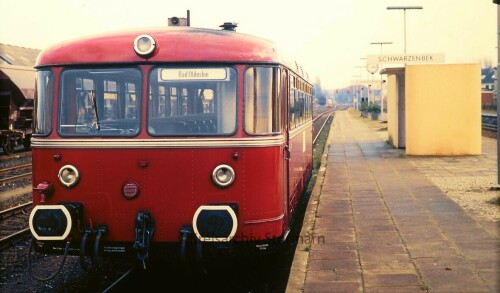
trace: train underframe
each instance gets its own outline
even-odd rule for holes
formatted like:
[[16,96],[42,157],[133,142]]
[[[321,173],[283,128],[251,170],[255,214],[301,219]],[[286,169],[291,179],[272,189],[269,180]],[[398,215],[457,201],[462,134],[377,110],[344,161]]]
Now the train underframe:
[[30,147],[31,134],[26,134],[24,131],[15,129],[10,130],[0,130],[0,140],[2,149],[5,154],[11,154],[15,152],[15,147],[22,145],[25,149],[29,149]]
[[63,255],[62,267],[68,255],[79,256],[82,269],[87,272],[96,272],[104,270],[105,260],[128,260],[136,263],[144,270],[148,268],[151,262],[164,261],[178,265],[187,271],[197,270],[209,263],[217,262],[221,260],[231,260],[262,255],[276,255],[283,251],[287,244],[285,234],[278,237],[267,237],[263,239],[246,239],[206,242],[199,239],[195,233],[192,225],[185,225],[179,231],[179,242],[156,242],[152,241],[155,228],[155,220],[149,212],[138,212],[134,229],[135,240],[131,242],[108,242],[102,240],[108,231],[108,227],[104,224],[91,229],[87,227],[81,231],[81,240],[72,241],[70,236],[63,240],[38,240],[33,238],[28,254],[28,259],[32,258],[33,252],[51,255]]

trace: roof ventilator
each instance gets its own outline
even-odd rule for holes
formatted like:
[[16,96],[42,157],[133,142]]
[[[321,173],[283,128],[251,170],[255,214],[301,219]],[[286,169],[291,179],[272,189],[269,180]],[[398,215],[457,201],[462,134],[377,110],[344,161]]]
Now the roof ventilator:
[[236,31],[237,23],[233,22],[224,22],[223,24],[219,26],[220,28],[221,26],[222,30],[232,31]]

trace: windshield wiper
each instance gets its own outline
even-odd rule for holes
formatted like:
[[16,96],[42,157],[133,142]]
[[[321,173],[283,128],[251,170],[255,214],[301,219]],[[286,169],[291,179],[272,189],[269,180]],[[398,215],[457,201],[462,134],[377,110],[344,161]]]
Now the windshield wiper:
[[96,103],[95,94],[93,90],[90,90],[89,92],[90,98],[91,96],[93,108],[96,119],[96,130],[100,130],[100,123],[98,113],[97,107]]

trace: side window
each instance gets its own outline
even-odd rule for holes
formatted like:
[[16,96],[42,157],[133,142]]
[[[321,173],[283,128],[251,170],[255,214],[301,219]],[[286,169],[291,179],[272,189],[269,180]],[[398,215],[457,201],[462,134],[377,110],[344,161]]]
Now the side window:
[[294,112],[295,102],[294,94],[295,90],[291,88],[290,87],[289,104],[290,102],[289,119],[289,127],[290,129],[294,129],[295,127]]
[[294,109],[295,111],[294,115],[295,121],[295,125],[296,127],[300,126],[300,106],[301,108],[300,102],[300,98],[299,100],[300,93],[298,89],[296,90],[295,91],[295,97],[294,95],[295,103],[294,101],[295,105]]
[[288,112],[287,114],[288,109],[287,105],[288,101],[288,97],[289,93],[288,88],[289,83],[288,76],[288,71],[284,69],[282,69],[281,73],[280,96],[282,106],[281,113],[282,121],[281,121],[283,129],[284,128],[289,129],[290,127],[288,126],[289,122],[287,116],[288,118]]
[[34,112],[35,121],[34,122],[34,134],[45,135],[49,134],[52,129],[52,111],[54,88],[54,77],[52,72],[44,70],[45,71],[38,71],[36,77],[36,92],[37,90]]
[[300,126],[304,124],[308,121],[312,120],[312,98],[310,94],[310,86],[305,82],[307,81],[301,79],[297,76],[291,75],[290,80],[289,110],[289,118],[290,130]]
[[290,76],[290,83],[289,108],[289,116],[290,130],[295,128],[297,126],[296,123],[296,117],[295,110],[296,112],[295,106],[296,108],[295,98],[296,94],[295,85],[295,78],[292,74],[292,76]]
[[279,91],[278,91],[280,83],[279,68],[275,67],[250,67],[245,71],[244,92],[244,99],[245,119],[244,127],[246,132],[252,134],[269,134],[281,132],[281,107]]

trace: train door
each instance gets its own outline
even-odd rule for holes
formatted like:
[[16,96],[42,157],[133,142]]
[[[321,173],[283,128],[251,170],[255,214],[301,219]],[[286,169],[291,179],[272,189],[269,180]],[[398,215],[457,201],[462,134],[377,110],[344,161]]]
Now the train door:
[[288,225],[291,215],[290,188],[289,189],[290,181],[290,174],[289,170],[290,166],[290,140],[289,107],[289,86],[290,86],[289,82],[288,71],[283,68],[281,76],[281,86],[280,91],[282,106],[282,124],[285,131],[285,142],[283,160],[283,189],[284,195],[283,193],[284,210],[286,214],[286,219],[285,224]]
[[292,215],[295,208],[296,200],[296,196],[297,172],[294,170],[296,162],[296,158],[291,154],[294,150],[295,145],[291,133],[295,134],[294,130],[295,130],[297,121],[296,112],[297,103],[296,98],[297,93],[296,86],[296,81],[297,77],[291,72],[288,79],[289,84],[288,89],[288,110],[287,114],[288,120],[288,124],[287,139],[289,148],[288,171],[288,190],[289,214]]

